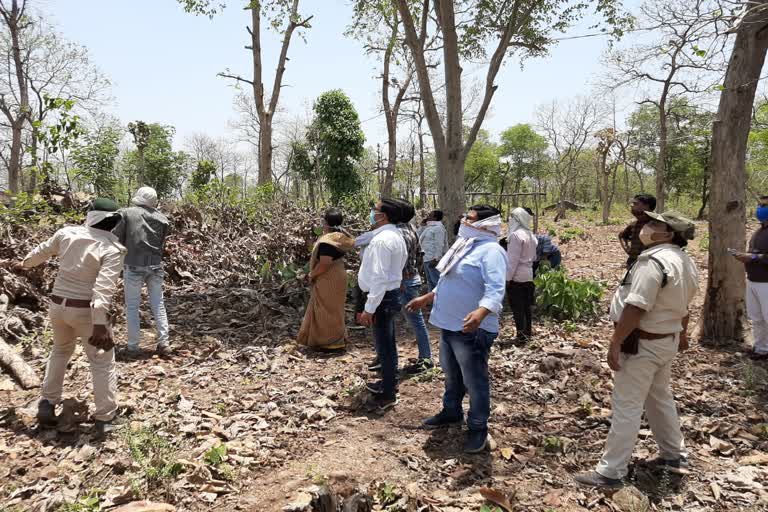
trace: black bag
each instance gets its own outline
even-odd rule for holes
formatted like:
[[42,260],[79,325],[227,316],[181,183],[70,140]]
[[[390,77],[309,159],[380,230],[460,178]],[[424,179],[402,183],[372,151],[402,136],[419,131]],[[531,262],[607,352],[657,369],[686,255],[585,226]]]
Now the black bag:
[[624,339],[621,345],[621,352],[627,354],[632,355],[636,355],[639,350],[639,331],[635,329]]

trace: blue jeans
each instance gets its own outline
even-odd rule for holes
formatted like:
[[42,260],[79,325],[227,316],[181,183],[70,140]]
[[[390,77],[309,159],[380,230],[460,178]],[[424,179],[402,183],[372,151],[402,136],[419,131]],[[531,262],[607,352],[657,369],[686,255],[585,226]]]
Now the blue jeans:
[[435,268],[436,264],[434,265],[430,262],[424,262],[424,269],[426,277],[428,287],[428,291],[432,291],[436,287],[440,277],[440,272]]
[[[406,316],[413,329],[416,339],[418,350],[418,359],[431,359],[431,350],[428,330],[421,310],[414,312],[406,312]],[[403,307],[409,302],[420,295],[420,290],[421,282],[420,278],[403,279],[400,294],[400,302]]]
[[386,398],[396,397],[396,379],[398,360],[395,331],[395,319],[401,308],[399,297],[399,290],[387,291],[381,303],[374,314],[374,331],[375,345],[381,368],[383,393]]
[[445,376],[445,391],[443,399],[443,412],[454,417],[459,417],[463,415],[462,403],[465,393],[469,394],[470,406],[467,418],[467,425],[470,430],[486,431],[490,412],[490,386],[488,368],[488,361],[491,347],[497,335],[481,329],[471,333],[466,333],[442,330],[440,346],[440,363]]
[[129,348],[138,350],[140,335],[140,317],[139,312],[142,286],[146,283],[148,290],[151,310],[155,321],[158,336],[157,341],[159,347],[168,346],[169,340],[169,326],[163,296],[163,284],[165,274],[161,266],[140,267],[136,266],[125,266],[124,273],[124,281],[127,329],[127,343]]

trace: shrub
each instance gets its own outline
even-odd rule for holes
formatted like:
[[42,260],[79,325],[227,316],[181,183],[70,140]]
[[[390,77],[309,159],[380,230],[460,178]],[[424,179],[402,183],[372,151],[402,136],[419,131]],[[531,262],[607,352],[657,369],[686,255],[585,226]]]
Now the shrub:
[[559,269],[538,274],[535,280],[537,292],[537,306],[544,313],[558,320],[574,321],[595,316],[603,293],[603,285],[598,282],[584,279],[580,280],[569,279],[563,269]]
[[560,236],[560,242],[563,244],[567,243],[572,240],[578,238],[585,239],[585,234],[583,229],[576,227],[568,227]]

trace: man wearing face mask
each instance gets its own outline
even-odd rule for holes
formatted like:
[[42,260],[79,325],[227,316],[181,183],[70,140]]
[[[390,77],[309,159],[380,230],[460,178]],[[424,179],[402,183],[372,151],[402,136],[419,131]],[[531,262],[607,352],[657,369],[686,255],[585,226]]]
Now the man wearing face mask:
[[680,474],[687,472],[688,463],[675,402],[670,386],[671,366],[677,353],[687,348],[688,307],[698,289],[698,271],[693,261],[682,249],[693,236],[694,224],[674,211],[661,214],[649,212],[650,221],[642,228],[639,237],[646,248],[640,255],[637,261],[627,272],[612,300],[610,315],[615,325],[608,352],[608,364],[614,372],[614,381],[612,421],[604,453],[595,471],[579,474],[574,477],[579,484],[597,487],[619,487],[626,475],[640,427],[644,408],[652,431],[659,448],[659,457],[649,463]]
[[537,240],[531,229],[532,216],[523,208],[518,207],[513,210],[510,216],[508,224],[507,249],[508,262],[506,283],[507,299],[512,310],[516,328],[516,344],[526,344],[532,338],[532,307],[535,301],[535,288],[533,280],[533,264],[536,259]]
[[[381,413],[396,405],[396,376],[398,361],[395,332],[395,318],[401,310],[400,299],[400,289],[407,258],[407,248],[403,237],[398,229],[397,224],[403,216],[400,204],[390,199],[382,199],[375,204],[370,214],[371,232],[365,237],[371,240],[364,249],[358,276],[358,283],[361,290],[367,294],[363,310],[358,317],[358,323],[368,327],[373,326],[377,356],[381,369],[382,380],[366,385],[372,394],[374,405]],[[365,245],[359,236],[356,244]]]
[[760,228],[751,237],[747,253],[733,252],[734,257],[745,265],[747,277],[746,305],[747,313],[752,323],[754,343],[750,358],[754,360],[768,360],[768,196],[760,196],[760,203],[756,209],[756,217],[761,224]]
[[627,226],[619,235],[619,240],[623,249],[628,255],[626,266],[630,268],[644,248],[644,247],[638,235],[644,226],[650,219],[646,212],[652,212],[656,206],[656,200],[654,196],[646,194],[639,194],[634,197],[631,203],[631,212],[636,220]]
[[461,424],[463,420],[463,398],[468,392],[470,405],[467,417],[468,431],[464,446],[465,453],[476,453],[484,450],[488,443],[488,421],[490,414],[490,386],[488,364],[491,346],[498,334],[499,321],[505,290],[507,259],[504,251],[497,241],[501,226],[500,211],[488,205],[475,205],[470,208],[466,217],[461,223],[457,239],[437,265],[441,277],[436,288],[431,292],[413,300],[406,307],[411,312],[434,303],[429,322],[441,329],[440,364],[445,376],[445,389],[442,409],[438,414],[423,421],[424,428],[433,429]]
[[38,246],[12,268],[19,271],[40,265],[52,257],[58,257],[59,267],[50,299],[50,321],[53,332],[53,346],[46,368],[37,417],[40,425],[51,426],[56,425],[55,405],[61,401],[63,383],[68,363],[74,351],[77,337],[82,340],[90,363],[96,409],[93,416],[98,434],[102,435],[116,428],[115,416],[117,411],[117,380],[112,332],[108,320],[108,312],[116,289],[126,250],[111,231],[117,226],[121,218],[115,202],[109,199],[99,198],[94,201],[83,226],[68,226],[59,230],[48,240]]

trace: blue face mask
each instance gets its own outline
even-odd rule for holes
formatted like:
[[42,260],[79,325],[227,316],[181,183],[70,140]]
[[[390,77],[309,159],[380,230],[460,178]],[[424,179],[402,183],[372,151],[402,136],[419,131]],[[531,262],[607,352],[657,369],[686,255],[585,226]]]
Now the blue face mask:
[[762,223],[768,221],[768,206],[758,206],[756,209],[756,218]]
[[375,210],[371,210],[370,213],[369,220],[371,225],[375,225],[376,223],[376,219],[375,221],[376,214]]

